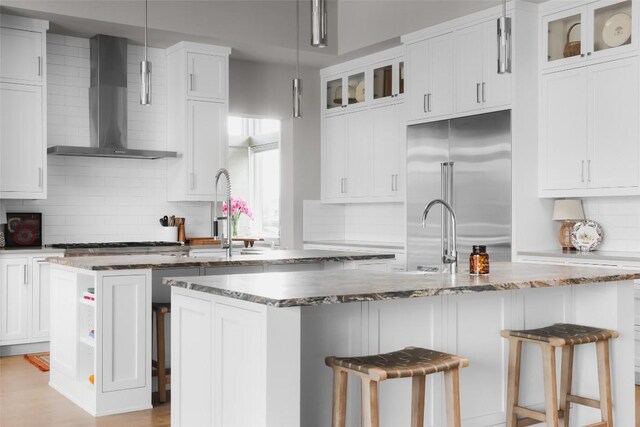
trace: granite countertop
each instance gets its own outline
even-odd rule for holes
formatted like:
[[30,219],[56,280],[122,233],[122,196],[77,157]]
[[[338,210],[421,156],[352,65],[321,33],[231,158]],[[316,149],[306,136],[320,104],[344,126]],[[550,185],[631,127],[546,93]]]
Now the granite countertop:
[[561,249],[555,250],[525,251],[519,251],[517,256],[527,256],[546,257],[570,259],[589,260],[618,261],[623,261],[640,262],[640,253],[636,252],[599,251],[581,252],[583,251],[572,251],[566,252]]
[[359,270],[274,273],[168,278],[163,279],[164,284],[256,303],[277,307],[312,306],[327,304],[396,299],[510,290],[632,280],[640,278],[640,268],[638,273],[626,270],[520,263],[499,262],[491,264],[491,274],[483,277],[469,276],[468,270],[453,277],[449,274],[407,273],[387,273]]
[[8,248],[0,248],[0,255],[23,255],[56,254],[64,254],[66,250],[61,249],[46,247],[40,247],[18,248]]
[[310,250],[271,250],[262,254],[252,255],[244,255],[236,254],[229,260],[222,256],[200,257],[191,257],[184,255],[163,255],[159,254],[151,255],[126,255],[108,256],[110,255],[55,258],[49,259],[51,263],[88,270],[117,270],[140,269],[155,269],[179,267],[212,267],[266,265],[271,264],[294,264],[317,263],[323,261],[350,261],[380,259],[394,259],[394,254],[369,253],[338,251]]

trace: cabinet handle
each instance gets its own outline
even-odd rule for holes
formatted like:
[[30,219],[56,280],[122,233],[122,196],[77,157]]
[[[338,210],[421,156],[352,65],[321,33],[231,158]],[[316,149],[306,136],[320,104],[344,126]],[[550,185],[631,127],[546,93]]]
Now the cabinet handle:
[[590,169],[591,162],[590,158],[588,161],[587,159],[587,181],[590,182],[591,182],[591,178],[590,174],[591,168]]
[[38,61],[38,76],[41,76],[42,74],[42,57],[40,56],[37,57]]
[[582,182],[586,181],[584,179],[584,163],[585,163],[583,159],[581,162],[581,182]]
[[431,102],[432,94],[430,93],[428,93],[427,98],[427,104],[428,112],[431,112],[432,110]]
[[191,190],[195,189],[195,175],[194,173],[190,173],[189,176],[190,182],[189,186]]
[[396,176],[392,174],[391,177],[391,190],[392,192],[395,191],[394,186],[394,176]]
[[423,110],[425,113],[428,112],[427,102],[428,94],[424,94],[423,99]]
[[194,89],[194,77],[193,73],[191,73],[189,74],[190,82],[190,91],[193,91]]
[[485,91],[486,83],[484,82],[482,82],[482,101],[483,103],[486,102],[485,96],[485,92],[487,91]]
[[348,193],[347,178],[344,178],[344,193],[346,194]]
[[43,170],[41,166],[39,169],[38,167],[39,175],[39,188],[43,188]]
[[587,52],[587,56],[591,56],[592,54],[592,52]]
[[24,265],[23,266],[23,284],[28,284],[28,265],[26,264]]
[[480,96],[480,88],[481,84],[479,83],[477,83],[476,88],[476,95],[477,103],[481,103]]
[[584,54],[580,54],[580,57],[584,58],[586,55]]

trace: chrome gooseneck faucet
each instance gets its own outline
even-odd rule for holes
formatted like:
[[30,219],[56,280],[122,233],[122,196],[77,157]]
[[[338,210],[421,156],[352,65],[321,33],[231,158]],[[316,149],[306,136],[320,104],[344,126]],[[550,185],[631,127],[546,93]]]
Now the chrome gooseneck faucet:
[[422,215],[422,228],[426,228],[426,221],[428,213],[433,206],[440,204],[448,211],[451,219],[452,234],[451,241],[447,240],[446,247],[443,243],[443,248],[442,261],[444,266],[448,266],[449,274],[456,274],[457,270],[458,256],[456,235],[457,237],[456,221],[456,217],[453,209],[449,203],[441,199],[435,199],[426,205]]
[[[215,196],[213,210],[214,224],[221,220],[226,220],[227,236],[228,241],[226,246],[227,252],[227,258],[232,258],[232,247],[231,224],[231,186],[229,173],[227,169],[221,167],[215,175]],[[225,176],[227,183],[227,217],[219,217],[216,215],[218,200],[218,181],[223,174]],[[214,225],[212,235],[217,238],[216,228]],[[225,248],[224,241],[220,235],[221,244],[221,248]]]

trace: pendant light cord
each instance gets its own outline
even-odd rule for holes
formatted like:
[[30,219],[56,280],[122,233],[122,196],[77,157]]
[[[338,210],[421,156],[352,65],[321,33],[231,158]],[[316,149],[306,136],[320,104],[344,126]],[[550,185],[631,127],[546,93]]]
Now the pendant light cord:
[[503,17],[506,17],[507,15],[506,10],[506,6],[507,0],[503,0],[502,3],[502,7]]
[[145,0],[145,31],[144,36],[145,42],[144,40],[145,46],[145,50],[144,54],[145,62],[147,61],[147,37],[148,17],[148,0]]
[[297,30],[296,37],[296,78],[299,79],[299,45],[300,41],[299,36],[300,31],[299,14],[299,0],[296,0],[296,32]]

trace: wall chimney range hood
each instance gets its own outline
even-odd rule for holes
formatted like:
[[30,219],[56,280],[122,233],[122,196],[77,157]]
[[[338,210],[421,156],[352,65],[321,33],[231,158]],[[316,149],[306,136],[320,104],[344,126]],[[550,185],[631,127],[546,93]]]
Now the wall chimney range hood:
[[89,100],[90,134],[90,147],[70,146],[54,146],[48,147],[47,153],[51,155],[145,159],[155,159],[171,157],[177,157],[177,152],[133,149],[127,148],[127,39],[104,35],[96,35],[90,39],[90,77]]

